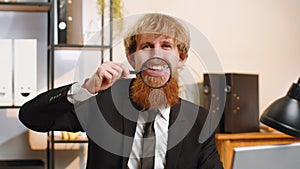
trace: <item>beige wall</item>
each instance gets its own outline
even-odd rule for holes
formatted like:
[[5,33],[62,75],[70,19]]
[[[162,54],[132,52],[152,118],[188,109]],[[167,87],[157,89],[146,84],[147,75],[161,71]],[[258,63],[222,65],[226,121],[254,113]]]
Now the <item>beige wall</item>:
[[[179,17],[197,27],[199,31],[206,35],[209,40],[214,46],[219,56],[225,72],[257,73],[260,77],[260,110],[263,111],[270,102],[279,97],[285,95],[292,82],[297,81],[300,74],[300,38],[300,0],[294,0],[204,0],[124,0],[126,15],[140,14],[146,12],[161,12]],[[45,159],[45,151],[30,150],[27,134],[27,129],[20,123],[16,117],[8,117],[6,113],[9,109],[0,109],[0,155],[1,159],[12,158],[38,158]],[[80,168],[84,168],[85,160],[76,160],[79,154],[83,156],[82,152],[86,150],[81,150],[77,151],[60,151],[56,154],[57,159],[64,157],[71,157],[63,161],[56,160],[59,167],[73,165],[72,161],[80,164]],[[40,69],[39,88],[45,88],[46,84],[46,77],[42,75],[46,73],[45,57],[39,60]],[[16,28],[19,26],[15,26],[11,28]],[[2,23],[6,23],[1,19]]]
[[275,99],[285,95],[292,83],[297,81],[300,76],[300,12],[300,0],[137,0],[126,0],[124,3],[127,16],[147,12],[160,12],[178,17],[192,24],[207,37],[218,53],[224,72],[230,72],[253,73],[259,74],[260,106],[260,113]]

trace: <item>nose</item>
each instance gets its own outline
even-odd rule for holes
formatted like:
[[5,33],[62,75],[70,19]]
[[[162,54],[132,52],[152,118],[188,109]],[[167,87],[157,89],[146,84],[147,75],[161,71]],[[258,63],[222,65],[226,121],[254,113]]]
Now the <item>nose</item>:
[[151,52],[151,57],[163,58],[163,50],[157,47],[156,47],[152,49]]

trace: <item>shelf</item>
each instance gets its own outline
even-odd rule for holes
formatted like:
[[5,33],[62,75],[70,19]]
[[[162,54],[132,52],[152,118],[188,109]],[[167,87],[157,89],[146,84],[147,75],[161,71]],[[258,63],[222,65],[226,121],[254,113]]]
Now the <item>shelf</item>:
[[227,139],[234,140],[242,140],[257,139],[261,139],[278,138],[283,138],[287,139],[288,138],[292,138],[292,136],[287,135],[283,133],[277,132],[264,133],[260,132],[251,132],[247,133],[242,133],[226,134],[220,133],[216,134],[216,139],[221,140],[229,140]]
[[110,49],[110,46],[105,46],[104,44],[104,46],[88,45],[74,45],[64,44],[60,44],[58,45],[54,45],[54,50],[97,50],[101,51],[106,49]]
[[81,139],[83,140],[77,139],[75,140],[55,140],[52,142],[57,143],[88,143],[88,140],[86,139]]
[[5,109],[16,109],[22,107],[20,106],[0,106],[1,110],[2,108]]
[[88,138],[85,136],[80,136],[76,137],[76,139],[71,139],[71,140],[69,139],[65,139],[65,140],[60,137],[54,137],[53,143],[88,143]]
[[28,2],[18,2],[14,3],[6,2],[0,2],[0,11],[6,11],[23,12],[48,12],[50,10],[51,4],[52,3],[44,2],[39,2],[41,3],[36,2],[32,3]]

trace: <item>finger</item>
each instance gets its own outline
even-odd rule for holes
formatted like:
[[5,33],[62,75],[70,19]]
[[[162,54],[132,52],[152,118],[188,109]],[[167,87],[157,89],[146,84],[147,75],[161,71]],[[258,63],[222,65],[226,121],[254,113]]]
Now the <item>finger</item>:
[[117,67],[113,67],[113,65],[106,65],[102,71],[103,77],[108,81],[106,82],[110,83],[114,82],[117,79],[119,78],[118,68]]
[[102,83],[111,83],[113,77],[112,73],[105,68],[101,68],[103,69],[100,69],[99,73],[99,77],[102,79]]
[[113,81],[120,79],[122,77],[127,76],[128,73],[129,72],[124,69],[122,65],[118,63],[111,62],[109,63],[108,63],[104,66],[107,66],[107,70],[113,77]]
[[130,73],[129,74],[129,70],[128,70],[123,67],[122,68],[122,72],[121,77],[123,78],[124,77],[128,77]]
[[107,62],[109,63],[105,63],[102,67],[102,69],[101,69],[104,81],[103,80],[104,85],[111,85],[119,79],[120,79],[123,70],[122,69],[118,64],[111,62]]
[[125,78],[129,76],[130,74],[130,70],[126,64],[127,63],[122,62],[124,63],[118,64],[120,65],[122,69],[122,73],[121,77],[124,78],[125,76]]
[[101,90],[106,89],[111,86],[119,79],[124,76],[128,76],[126,75],[130,73],[124,69],[121,65],[121,64],[109,61],[106,62],[104,62],[98,69],[97,73],[100,81],[101,81],[100,86]]

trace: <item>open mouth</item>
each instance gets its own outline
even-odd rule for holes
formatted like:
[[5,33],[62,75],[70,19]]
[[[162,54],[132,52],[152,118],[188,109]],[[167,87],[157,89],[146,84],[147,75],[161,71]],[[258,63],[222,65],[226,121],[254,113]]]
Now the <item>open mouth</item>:
[[144,63],[142,67],[142,74],[144,75],[148,75],[154,77],[169,77],[171,73],[171,69],[170,66],[167,61],[161,58],[156,57],[152,57],[154,58],[151,58]]
[[162,71],[168,69],[168,65],[164,64],[166,65],[146,65],[146,68],[149,69],[156,71]]
[[152,64],[148,64],[143,70],[145,73],[151,76],[157,77],[160,76],[169,76],[170,74],[169,66],[165,64],[163,65]]

